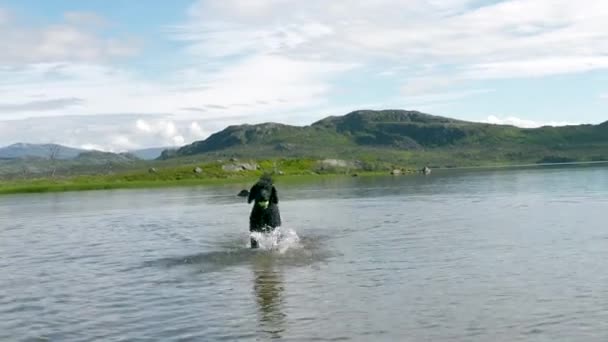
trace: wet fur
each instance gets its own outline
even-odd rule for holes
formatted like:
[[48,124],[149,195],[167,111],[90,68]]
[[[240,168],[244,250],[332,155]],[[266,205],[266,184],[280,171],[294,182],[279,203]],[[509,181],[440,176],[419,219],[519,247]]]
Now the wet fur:
[[[270,232],[281,225],[281,219],[278,205],[279,201],[277,191],[272,182],[271,177],[262,177],[250,190],[248,198],[248,203],[255,202],[250,215],[250,232]],[[264,208],[257,204],[262,201],[268,201],[269,203],[268,207]]]

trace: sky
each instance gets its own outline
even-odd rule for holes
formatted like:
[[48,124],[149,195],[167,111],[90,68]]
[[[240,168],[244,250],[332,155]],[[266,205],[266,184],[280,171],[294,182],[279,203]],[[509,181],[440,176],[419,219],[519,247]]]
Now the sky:
[[587,123],[596,124],[608,120],[608,0],[307,0],[144,0],[0,0],[0,146],[18,142],[63,144],[68,146],[117,152],[147,147],[178,146],[197,141],[232,124],[274,122],[304,126],[330,115],[343,115],[358,109],[407,109],[465,120],[530,127]]

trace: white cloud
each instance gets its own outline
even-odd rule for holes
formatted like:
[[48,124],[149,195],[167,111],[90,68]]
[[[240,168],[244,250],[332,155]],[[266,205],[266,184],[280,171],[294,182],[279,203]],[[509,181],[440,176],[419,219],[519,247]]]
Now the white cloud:
[[[190,118],[194,119],[239,116],[264,113],[269,115],[278,112],[286,112],[315,107],[326,102],[330,89],[328,82],[338,73],[354,66],[345,64],[293,60],[287,57],[268,55],[257,55],[225,68],[207,74],[205,78],[192,79],[191,75],[197,70],[187,71],[176,75],[174,79],[161,83],[152,83],[138,77],[128,70],[105,66],[77,63],[66,64],[58,63],[39,64],[15,69],[0,69],[0,92],[13,102],[8,104],[0,103],[0,109],[5,108],[5,119],[33,116],[53,116],[110,113],[157,113],[172,114],[181,119]],[[75,99],[79,99],[78,106],[57,106],[67,93]],[[31,102],[35,95],[37,104],[53,104],[43,112]],[[205,108],[204,112],[191,111],[195,108]],[[19,108],[19,113],[8,109]],[[193,87],[184,89],[185,84]]]
[[567,0],[516,0],[496,2],[477,8],[473,6],[478,1],[382,0],[364,2],[311,0],[306,2],[282,1],[265,1],[252,5],[242,0],[227,0],[221,2],[199,1],[190,9],[191,21],[175,28],[176,37],[193,43],[193,51],[212,56],[250,52],[271,52],[294,56],[308,56],[311,51],[332,59],[360,60],[371,56],[391,58],[394,64],[397,58],[403,64],[433,60],[440,63],[462,63],[469,65],[497,60],[508,62],[538,58],[573,56],[585,57],[600,56],[608,51],[604,22],[608,12],[608,3],[592,0],[574,2]]
[[[132,136],[137,137],[146,136],[146,139],[152,138],[156,141],[158,146],[182,146],[185,142],[185,138],[172,120],[164,119],[151,119],[153,120],[138,119],[135,123],[135,129],[131,134]],[[194,139],[199,137],[192,134],[189,135]],[[181,126],[185,126],[185,123],[180,123]],[[186,127],[181,128],[185,129]]]
[[545,126],[557,126],[578,125],[578,123],[564,122],[557,122],[553,121],[547,122],[541,122],[530,120],[522,119],[517,117],[511,116],[502,117],[502,118],[495,116],[489,116],[484,120],[482,122],[501,125],[510,125],[519,127],[524,128],[535,128]]
[[257,55],[221,71],[209,77],[210,88],[202,95],[209,102],[220,103],[226,107],[231,107],[241,103],[253,107],[258,107],[266,112],[282,108],[294,110],[304,107],[310,107],[325,100],[330,91],[329,81],[338,73],[353,68],[353,65],[312,61],[295,60],[291,58],[271,55]]
[[76,98],[56,98],[58,99],[34,100],[22,103],[0,103],[0,113],[11,113],[27,111],[45,111],[61,109],[82,104],[83,100]]
[[[17,120],[10,120],[0,121],[0,146],[8,145],[15,142],[44,143],[52,142],[81,148],[115,152],[123,152],[128,150],[149,147],[157,147],[180,146],[208,136],[211,132],[202,129],[197,122],[176,119],[163,115],[124,115],[117,114],[109,115],[40,117]],[[215,130],[223,128],[222,118],[206,121],[206,125],[211,127]],[[23,132],[28,132],[27,138]]]
[[[469,82],[496,79],[540,77],[608,69],[608,34],[604,27],[608,12],[608,2],[589,0],[574,2],[567,0],[508,0],[485,3],[473,0],[436,1],[432,0],[378,0],[366,2],[312,0],[305,2],[281,0],[247,1],[243,0],[209,1],[199,0],[189,10],[189,21],[169,28],[170,35],[187,46],[186,51],[199,59],[224,63],[227,57],[238,59],[245,55],[252,63],[241,64],[261,71],[259,77],[274,70],[273,58],[282,58],[298,63],[323,61],[334,65],[383,66],[383,70],[375,75],[401,81],[406,104],[430,104],[433,100],[442,103],[479,94],[479,89],[468,87]],[[331,95],[330,78],[309,77],[310,84],[315,84],[320,88],[307,88],[312,98],[321,99]],[[223,66],[226,72],[234,71],[233,83],[248,82],[247,72],[238,65]],[[294,84],[307,74],[286,68],[276,72],[290,77],[286,83]],[[337,77],[361,69],[337,68],[333,73]],[[264,63],[255,63],[255,58],[263,58]]]
[[189,128],[191,136],[195,137],[196,138],[202,138],[206,136],[206,134],[202,129],[200,125],[196,122],[192,122]]
[[74,146],[76,147],[87,150],[92,150],[103,151],[107,149],[106,147],[99,145],[88,143],[86,143],[79,146]]
[[122,135],[116,135],[112,137],[111,141],[112,145],[114,148],[114,150],[121,151],[127,150],[134,149],[138,147],[137,144],[134,143],[130,141],[129,137]]
[[147,122],[141,119],[138,119],[136,122],[136,128],[141,131],[144,132],[151,132],[152,130],[152,129]]
[[201,55],[212,57],[250,53],[271,53],[310,58],[330,58],[336,60],[358,61],[361,56],[383,54],[381,51],[366,51],[370,47],[386,48],[393,42],[400,43],[400,37],[394,37],[389,32],[399,32],[420,16],[436,18],[452,12],[462,7],[467,1],[444,1],[440,2],[419,0],[398,1],[380,0],[367,2],[331,1],[313,0],[305,2],[283,1],[261,1],[253,5],[249,2],[240,0],[229,0],[220,2],[198,1],[190,10],[190,21],[184,24],[175,26],[171,30],[177,39],[191,43],[189,51]]
[[181,146],[183,145],[185,141],[184,137],[180,135],[175,135],[177,136],[172,137],[172,146]]
[[566,56],[562,57],[552,57],[523,60],[508,62],[498,62],[478,64],[471,67],[465,74],[469,78],[473,79],[478,78],[494,79],[503,78],[532,77],[539,77],[557,74],[576,73],[590,71],[597,69],[608,69],[608,57],[600,56],[596,57],[574,56]]
[[106,22],[103,18],[93,13],[81,12],[70,12],[66,13],[62,22],[55,23],[44,26],[29,26],[19,22],[0,8],[0,40],[3,44],[3,52],[0,56],[0,65],[22,65],[30,63],[40,63],[74,61],[85,62],[97,62],[115,58],[130,57],[138,53],[140,48],[138,41],[131,39],[120,39],[108,37],[98,33],[96,29],[103,26]]
[[173,138],[176,134],[177,129],[176,131],[175,125],[173,122],[169,121],[170,122],[167,122],[165,127],[164,130],[161,131],[161,135],[165,137],[169,137]]

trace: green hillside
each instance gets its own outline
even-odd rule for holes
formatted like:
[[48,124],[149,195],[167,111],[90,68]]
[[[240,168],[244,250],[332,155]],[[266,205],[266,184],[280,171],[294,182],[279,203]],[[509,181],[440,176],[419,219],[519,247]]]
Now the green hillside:
[[440,167],[486,165],[497,164],[608,160],[608,122],[598,125],[587,125],[525,129],[512,126],[469,122],[421,113],[416,111],[392,110],[375,111],[361,110],[343,116],[329,117],[304,127],[271,123],[231,126],[202,141],[198,141],[170,153],[164,153],[160,159],[167,160],[172,158],[194,156],[215,158],[220,157],[269,158],[283,157],[292,158],[341,158],[414,165],[418,166],[427,164]]

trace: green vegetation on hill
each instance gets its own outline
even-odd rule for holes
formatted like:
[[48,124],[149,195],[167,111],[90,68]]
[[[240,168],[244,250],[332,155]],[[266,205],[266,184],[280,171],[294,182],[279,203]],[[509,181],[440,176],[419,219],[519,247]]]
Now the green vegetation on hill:
[[587,125],[525,129],[512,126],[470,122],[430,115],[414,111],[392,110],[375,111],[361,110],[337,117],[329,117],[304,127],[268,123],[256,125],[231,126],[212,135],[208,139],[195,142],[170,153],[162,154],[161,159],[167,160],[180,157],[193,156],[214,158],[229,156],[257,158],[274,158],[278,157],[364,159],[369,161],[390,162],[412,166],[433,165],[437,167],[544,162],[548,160],[591,161],[608,159],[608,122],[601,125]]

